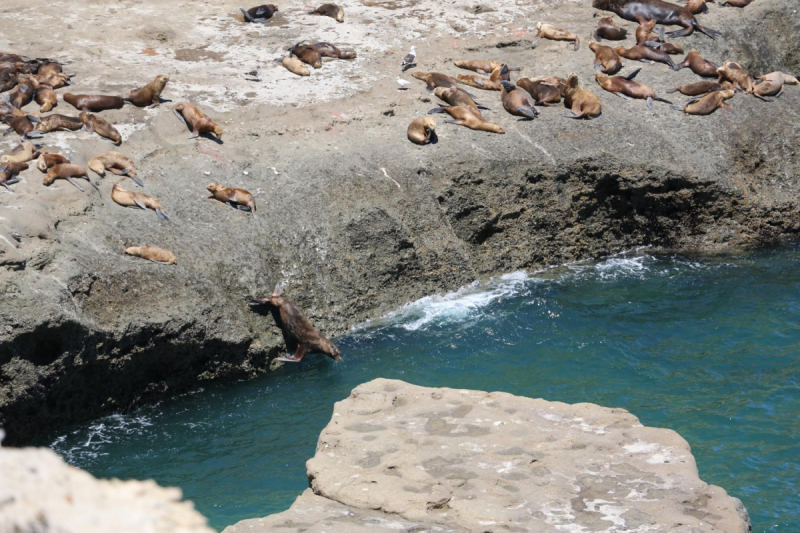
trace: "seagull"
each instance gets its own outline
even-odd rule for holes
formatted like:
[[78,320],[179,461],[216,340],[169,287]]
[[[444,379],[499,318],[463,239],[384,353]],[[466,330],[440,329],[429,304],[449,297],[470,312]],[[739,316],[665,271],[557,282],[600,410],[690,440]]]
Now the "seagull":
[[404,70],[411,67],[411,66],[415,66],[416,58],[416,53],[415,46],[411,46],[409,54],[405,56],[401,65]]
[[398,90],[406,90],[410,84],[410,82],[399,77],[398,77],[396,81],[399,86],[400,86]]
[[257,69],[246,73],[249,76],[252,78],[246,81],[249,81],[259,82],[261,81],[262,69],[263,68],[259,67]]

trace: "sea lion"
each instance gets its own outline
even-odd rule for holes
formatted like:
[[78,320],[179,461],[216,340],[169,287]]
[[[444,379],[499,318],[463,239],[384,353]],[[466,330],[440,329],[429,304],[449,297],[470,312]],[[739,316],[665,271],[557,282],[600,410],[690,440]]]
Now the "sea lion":
[[479,114],[474,113],[471,109],[461,106],[451,106],[447,107],[438,107],[430,110],[428,114],[437,113],[447,113],[456,120],[445,120],[444,123],[453,124],[463,126],[476,131],[483,131],[500,134],[506,133],[501,126],[497,124],[489,122]]
[[13,106],[7,102],[0,101],[0,116],[5,117],[3,116],[18,117],[24,117],[29,114]]
[[119,182],[114,184],[111,193],[112,200],[119,205],[127,207],[137,207],[144,210],[149,209],[153,209],[161,220],[169,220],[160,203],[157,199],[146,194],[127,190],[121,187]]
[[287,56],[282,58],[280,62],[286,69],[295,74],[301,76],[309,76],[310,72],[303,62],[295,57]]
[[112,143],[118,146],[122,144],[122,137],[118,130],[112,125],[104,119],[93,114],[84,111],[80,113],[80,119],[86,127],[89,133],[95,133],[102,137],[112,141]]
[[683,107],[675,105],[671,106],[673,109],[684,112],[686,114],[703,116],[712,114],[718,109],[723,109],[729,111],[735,115],[736,113],[732,106],[731,106],[724,101],[734,97],[736,90],[730,89],[718,91],[712,92],[700,98],[696,98],[691,100]]
[[703,13],[704,14],[709,12],[708,8],[706,4],[706,0],[687,0],[686,7],[691,13],[695,15]]
[[97,112],[113,109],[120,109],[124,106],[125,102],[123,98],[115,96],[99,95],[76,95],[69,93],[65,93],[62,99],[77,109],[82,111]]
[[125,254],[138,257],[162,264],[173,265],[177,263],[177,257],[170,251],[159,247],[151,246],[139,246],[135,247],[129,247],[125,249]]
[[43,180],[43,184],[47,186],[51,185],[56,179],[64,179],[84,193],[84,190],[74,178],[85,178],[95,189],[99,191],[98,186],[91,181],[88,174],[88,170],[83,166],[71,163],[63,163],[54,166],[49,169]]
[[459,80],[443,74],[434,72],[422,72],[417,71],[412,72],[412,76],[426,83],[428,92],[433,92],[436,87],[458,88]]
[[725,61],[722,66],[717,69],[718,77],[718,82],[729,81],[734,84],[735,89],[740,89],[749,94],[754,93],[755,81],[753,76],[743,70],[741,66],[737,63],[729,61]]
[[646,99],[648,108],[654,109],[653,101],[660,101],[668,104],[672,104],[672,102],[657,96],[654,90],[650,87],[632,80],[641,71],[641,67],[626,76],[618,76],[610,77],[604,74],[598,73],[595,77],[599,85],[605,90],[612,93],[627,99]]
[[38,82],[30,76],[26,75],[21,75],[17,77],[18,82],[17,85],[11,92],[8,98],[11,105],[16,108],[20,109],[28,104],[33,100],[36,90],[39,86]]
[[249,23],[253,23],[257,22],[262,23],[266,23],[274,14],[274,13],[279,11],[278,5],[273,4],[266,4],[251,8],[247,10],[240,8],[240,10],[244,17],[244,22]]
[[188,102],[176,105],[173,110],[176,116],[192,129],[192,134],[189,138],[191,139],[199,137],[203,133],[211,134],[212,132],[220,141],[223,133],[223,129],[200,111],[198,107]]
[[455,66],[482,74],[489,74],[497,68],[502,67],[502,63],[495,60],[456,60],[454,62]]
[[39,157],[37,161],[37,167],[41,172],[45,173],[51,168],[57,165],[66,163],[70,163],[70,160],[66,157],[60,154],[54,153],[42,153]]
[[252,212],[255,220],[257,220],[255,198],[250,192],[243,189],[223,186],[215,183],[212,183],[207,186],[207,190],[213,195],[208,198],[217,200],[224,203],[227,203],[240,210],[245,211]]
[[619,41],[627,39],[627,29],[621,28],[617,25],[611,17],[603,17],[598,22],[598,26],[593,35],[596,41],[600,41],[603,39],[614,41]]
[[38,118],[26,114],[21,116],[7,115],[3,115],[2,120],[11,127],[3,133],[7,135],[13,131],[20,135],[23,140],[30,138],[42,136],[42,132],[36,132],[33,124],[39,122]]
[[661,42],[657,48],[658,50],[668,54],[673,55],[683,54],[684,50],[682,46],[673,43]]
[[615,51],[622,57],[647,63],[652,63],[656,62],[665,64],[674,70],[681,70],[667,53],[649,47],[644,44],[640,44],[628,49],[621,47],[615,48]]
[[[435,141],[437,137],[435,131],[436,125],[435,118],[428,116],[424,116],[413,120],[408,127],[407,132],[407,138],[413,143],[420,145],[425,145]],[[442,90],[444,88],[438,88],[438,90]],[[448,91],[453,89],[444,89]]]
[[520,78],[517,82],[517,86],[527,91],[534,99],[534,104],[538,106],[549,106],[559,104],[561,100],[561,92],[558,87],[540,81],[536,81],[525,78]]
[[88,161],[88,167],[102,178],[105,178],[105,171],[107,170],[118,176],[125,176],[130,178],[139,186],[144,187],[144,183],[137,177],[137,171],[135,163],[133,159],[124,154],[114,151],[110,151],[99,154]]
[[81,118],[68,116],[60,114],[52,114],[43,117],[36,126],[34,130],[46,133],[57,131],[77,131],[82,129],[85,124]]
[[0,69],[0,93],[12,90],[17,84],[18,73],[15,69],[11,68],[9,69]]
[[250,299],[251,303],[258,305],[268,305],[275,310],[273,317],[283,334],[287,349],[295,352],[293,356],[276,358],[280,361],[291,362],[300,362],[309,353],[321,353],[330,357],[335,361],[341,361],[340,352],[336,345],[329,340],[317,330],[299,307],[290,299],[284,296],[280,286],[276,286],[271,296],[263,299]]
[[[496,82],[505,81],[510,81],[510,68],[505,64],[496,67],[491,73],[489,79]],[[519,70],[518,68],[514,70]]]
[[57,62],[47,61],[38,66],[38,68],[36,71],[37,76],[48,76],[52,74],[59,74],[63,73],[63,68],[61,64]]
[[577,35],[571,32],[557,28],[549,24],[541,22],[537,22],[537,28],[538,32],[531,44],[531,48],[535,48],[541,38],[560,41],[570,41],[574,43],[574,50],[578,51],[580,47],[580,41]]
[[57,95],[53,89],[48,85],[44,84],[40,84],[34,95],[36,103],[40,105],[40,113],[45,113],[50,111],[58,105],[58,100]]
[[744,8],[753,2],[755,0],[726,0],[720,3],[721,6],[728,6],[740,8]]
[[476,88],[484,90],[500,91],[502,88],[499,82],[490,80],[491,79],[478,75],[468,74],[458,74],[457,78],[460,83]]
[[54,89],[59,89],[64,87],[70,85],[70,76],[66,74],[60,73],[53,73],[46,76],[42,76],[38,75],[36,77],[39,82],[47,85]]
[[754,94],[762,98],[769,97],[780,97],[784,91],[784,85],[796,85],[800,84],[797,78],[791,75],[777,71],[756,78],[754,90]]
[[321,42],[311,45],[311,46],[317,50],[321,57],[326,57],[340,59],[345,59],[347,60],[356,58],[357,56],[356,51],[349,49],[341,49],[330,43],[326,42]]
[[534,78],[530,80],[534,82],[539,82],[556,87],[559,91],[563,99],[566,88],[567,83],[567,79],[555,76],[549,76],[541,78]]
[[11,162],[0,164],[0,184],[12,193],[14,192],[9,186],[19,182],[18,174],[29,167],[27,163],[20,163]]
[[653,47],[664,40],[664,34],[663,25],[660,29],[659,34],[652,33],[657,23],[654,19],[648,19],[639,24],[635,33],[636,43],[639,44],[646,44],[649,46]]
[[526,91],[517,87],[512,83],[505,80],[501,82],[502,87],[501,96],[504,109],[512,115],[521,117],[532,120],[540,113],[528,99]]
[[311,65],[314,69],[318,69],[322,67],[322,57],[319,51],[311,45],[305,45],[298,43],[289,50],[290,56],[294,56],[304,63]]
[[664,25],[677,25],[685,29],[667,33],[671,37],[682,37],[690,35],[696,30],[714,39],[722,35],[719,31],[701,26],[697,20],[688,8],[669,3],[662,0],[592,0],[592,6],[597,9],[613,12],[625,20],[641,23],[649,19],[653,19],[658,23]]
[[27,141],[23,141],[22,143],[13,149],[7,154],[0,156],[0,165],[7,163],[26,163],[40,156],[40,153],[37,146]]
[[331,3],[327,3],[320,6],[314,10],[308,12],[308,14],[312,14],[326,16],[333,18],[340,23],[344,22],[344,10],[340,6]]
[[596,118],[602,115],[602,104],[598,97],[588,90],[580,86],[577,74],[572,73],[568,78],[564,92],[564,99],[566,107],[571,108],[572,114],[564,114],[565,117],[579,119],[591,119]]
[[589,46],[590,48],[596,55],[593,68],[601,70],[604,74],[615,74],[620,71],[623,65],[620,57],[614,49],[614,48],[602,45],[592,41]]
[[130,91],[127,101],[138,107],[150,107],[159,105],[162,102],[160,96],[169,80],[169,77],[165,75],[158,75],[149,83],[143,87]]
[[718,65],[702,58],[698,51],[696,49],[692,49],[687,54],[683,61],[678,65],[679,69],[688,68],[697,75],[703,77],[718,77],[718,72],[717,71]]
[[452,106],[461,106],[469,108],[474,113],[481,117],[481,109],[490,109],[486,106],[475,102],[471,96],[465,91],[459,88],[455,88],[437,87],[434,91],[435,95]]
[[715,81],[703,81],[689,84],[688,84],[673,88],[666,91],[668,93],[679,92],[687,96],[702,96],[715,91],[723,90],[723,86]]

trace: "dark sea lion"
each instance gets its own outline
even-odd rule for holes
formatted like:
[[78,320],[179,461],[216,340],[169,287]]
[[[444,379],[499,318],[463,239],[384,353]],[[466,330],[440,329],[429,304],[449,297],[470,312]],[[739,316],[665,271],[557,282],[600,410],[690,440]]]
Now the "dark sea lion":
[[18,174],[29,167],[27,163],[18,163],[10,162],[8,163],[0,164],[0,185],[2,186],[12,193],[14,192],[9,186],[19,182]]
[[700,98],[691,99],[684,107],[674,105],[670,107],[676,110],[681,111],[687,114],[704,116],[712,114],[718,109],[723,109],[729,111],[735,115],[736,113],[732,106],[724,102],[735,95],[735,90],[731,89],[727,89],[710,93]]
[[274,309],[273,317],[282,331],[288,350],[295,351],[294,356],[276,358],[280,361],[291,362],[300,362],[307,353],[321,353],[330,357],[335,361],[341,361],[340,350],[329,340],[318,331],[299,307],[290,299],[284,296],[281,288],[276,286],[271,296],[263,299],[250,299],[251,303],[258,305],[267,305]]
[[517,82],[517,86],[527,91],[534,99],[534,104],[540,106],[549,106],[559,104],[561,100],[561,92],[558,87],[540,81],[536,81],[525,78],[520,78]]
[[307,12],[310,14],[320,15],[330,17],[341,23],[344,22],[344,10],[340,6],[331,3],[327,3],[320,6],[314,10]]
[[687,54],[683,62],[678,65],[679,69],[688,68],[694,73],[702,77],[717,77],[718,75],[717,71],[718,65],[702,58],[698,51],[692,48]]
[[138,257],[159,263],[170,265],[177,264],[177,257],[170,251],[159,247],[151,246],[139,246],[135,247],[129,247],[125,249],[125,254]]
[[539,40],[543,38],[548,40],[567,41],[573,42],[575,51],[578,51],[580,47],[580,39],[574,33],[558,28],[546,23],[538,22],[537,27],[538,32],[531,44],[531,48],[535,48]]
[[39,157],[37,161],[37,167],[41,172],[45,173],[51,168],[57,165],[66,163],[70,163],[70,160],[66,157],[60,154],[54,153],[42,153]]
[[216,183],[212,183],[207,186],[207,190],[211,193],[210,199],[215,199],[221,202],[230,204],[231,206],[243,211],[251,212],[256,220],[258,219],[256,212],[256,204],[254,196],[248,191],[240,188],[235,188],[223,186]]
[[3,115],[2,120],[11,128],[4,133],[4,135],[9,135],[12,131],[20,135],[23,140],[30,138],[42,136],[42,132],[36,132],[33,124],[39,122],[39,119],[30,115],[15,116],[13,115]]
[[298,59],[298,58],[290,56],[286,56],[281,59],[281,63],[286,69],[295,74],[301,76],[309,76],[310,72],[303,62]]
[[17,79],[19,74],[16,69],[12,68],[7,69],[0,69],[0,94],[11,90],[18,85]]
[[465,91],[459,88],[455,88],[437,87],[434,91],[435,95],[452,106],[461,106],[469,108],[474,113],[481,116],[481,109],[490,109],[486,106],[478,103]]
[[144,187],[144,183],[137,177],[137,171],[135,163],[133,159],[122,153],[114,151],[110,151],[99,154],[88,161],[88,167],[102,178],[105,177],[105,171],[107,170],[118,176],[125,176],[130,178],[139,186]]
[[84,127],[84,123],[81,118],[68,116],[60,114],[53,114],[42,117],[36,127],[35,126],[36,131],[47,133],[55,131],[76,131],[80,130]]
[[57,95],[53,89],[48,85],[44,84],[40,84],[34,95],[35,100],[40,106],[40,113],[45,113],[50,111],[58,105],[58,100]]
[[214,134],[219,141],[224,133],[222,127],[218,125],[204,114],[198,107],[187,102],[176,105],[173,110],[176,116],[192,129],[192,135],[188,138],[192,139],[198,137],[202,134]]
[[82,111],[97,112],[113,109],[120,109],[124,106],[125,102],[123,98],[115,96],[99,95],[76,95],[69,93],[65,93],[62,99],[77,109]]
[[153,209],[161,220],[169,220],[160,203],[157,199],[146,194],[127,190],[121,187],[119,182],[112,187],[111,197],[113,201],[119,205],[127,207],[136,207],[144,210],[149,209]]
[[656,62],[665,64],[674,70],[681,70],[667,53],[649,47],[644,44],[640,44],[628,49],[620,46],[614,49],[623,58],[650,63]]
[[306,45],[298,43],[289,50],[290,55],[297,57],[301,61],[311,66],[316,69],[322,68],[322,57],[319,51],[311,45]]
[[680,92],[682,94],[693,97],[696,96],[702,96],[715,91],[723,90],[723,86],[715,81],[703,81],[684,85],[665,91],[668,93]]
[[104,119],[93,114],[85,111],[80,113],[80,119],[86,127],[89,133],[95,133],[100,136],[109,140],[114,144],[118,146],[122,144],[122,136],[116,128]]
[[604,90],[628,99],[643,99],[647,101],[647,106],[652,109],[654,106],[652,101],[660,101],[668,104],[672,104],[672,102],[657,96],[654,90],[650,87],[640,83],[633,81],[641,69],[637,69],[626,76],[618,76],[610,77],[604,74],[596,73],[596,81]]
[[339,59],[353,59],[357,57],[355,50],[345,49],[341,49],[330,43],[326,42],[320,42],[310,45],[319,53],[321,57],[325,57]]
[[407,138],[413,143],[420,145],[425,145],[435,141],[436,137],[435,129],[436,127],[436,123],[434,118],[429,116],[424,116],[413,120],[408,127],[407,132]]
[[714,39],[721,36],[721,32],[701,26],[695,17],[688,8],[669,3],[662,0],[592,0],[592,6],[597,9],[613,12],[622,18],[630,21],[642,23],[650,18],[663,25],[677,25],[685,29],[667,33],[671,37],[682,37],[690,35],[696,30]]
[[594,33],[595,40],[600,41],[603,39],[614,41],[619,41],[627,39],[627,29],[621,28],[617,25],[611,17],[603,17],[598,22],[598,26]]
[[606,74],[615,74],[620,71],[623,65],[620,57],[613,48],[593,42],[589,46],[590,48],[596,55],[594,63],[594,68],[599,69]]
[[501,96],[502,103],[505,110],[512,115],[521,117],[532,120],[540,113],[535,107],[527,98],[528,94],[526,91],[517,87],[512,83],[505,80],[501,82],[502,87]]
[[16,108],[20,109],[30,103],[34,97],[39,84],[31,75],[20,75],[17,79],[17,86],[13,89],[9,95],[9,103]]
[[602,104],[598,97],[588,90],[579,85],[578,76],[573,73],[568,78],[564,92],[564,100],[566,107],[571,108],[572,114],[564,114],[565,117],[579,119],[591,119],[596,118],[602,115]]
[[160,104],[161,100],[160,96],[169,80],[169,77],[165,75],[159,75],[152,81],[143,87],[130,91],[127,101],[138,107],[143,107],[156,106]]
[[244,17],[244,22],[255,23],[266,23],[274,14],[274,13],[279,11],[278,5],[273,4],[267,4],[258,6],[246,10],[242,8],[239,8]]
[[463,126],[476,131],[483,131],[500,134],[506,133],[501,126],[497,124],[489,122],[479,114],[474,113],[471,109],[461,106],[450,106],[448,107],[438,107],[430,110],[428,114],[437,113],[448,113],[454,120],[445,120],[444,123],[453,124]]
[[742,90],[749,94],[754,93],[755,79],[740,66],[737,62],[725,61],[722,66],[717,69],[718,77],[718,82],[728,81],[734,84],[734,88]]
[[433,92],[436,87],[458,88],[459,80],[443,74],[434,72],[425,72],[413,71],[412,76],[426,83],[427,87],[426,87],[429,92]]
[[0,165],[8,163],[26,163],[39,157],[40,153],[37,146],[32,143],[24,140],[20,145],[17,146],[8,153],[0,156]]
[[83,166],[71,163],[64,163],[53,166],[49,169],[43,181],[44,186],[49,186],[57,179],[64,179],[83,192],[84,190],[75,179],[78,178],[85,178],[93,187],[99,191],[97,185],[92,182],[88,175],[88,170]]

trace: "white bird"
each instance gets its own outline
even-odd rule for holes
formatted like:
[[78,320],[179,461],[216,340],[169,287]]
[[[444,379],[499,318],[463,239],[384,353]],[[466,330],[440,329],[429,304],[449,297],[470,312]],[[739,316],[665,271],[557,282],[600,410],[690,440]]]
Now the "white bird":
[[405,56],[401,65],[402,68],[408,67],[415,64],[416,60],[416,53],[415,46],[411,46],[409,54]]
[[408,85],[410,85],[410,82],[399,77],[398,77],[396,81],[399,86],[399,90],[406,90]]

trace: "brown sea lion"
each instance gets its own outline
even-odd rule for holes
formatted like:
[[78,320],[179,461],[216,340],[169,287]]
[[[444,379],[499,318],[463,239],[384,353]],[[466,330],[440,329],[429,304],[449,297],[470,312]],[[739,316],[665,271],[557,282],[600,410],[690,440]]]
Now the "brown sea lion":
[[207,186],[208,191],[213,195],[208,198],[217,200],[224,203],[227,203],[236,208],[243,211],[252,212],[255,220],[257,220],[255,198],[250,192],[243,189],[223,186],[215,183],[212,183]]
[[34,95],[35,100],[40,106],[40,113],[45,113],[50,111],[58,105],[58,100],[57,95],[53,89],[48,85],[44,84],[40,84]]
[[55,131],[76,131],[80,130],[84,127],[84,123],[81,118],[68,116],[60,114],[52,114],[43,117],[35,127],[36,131],[47,133]]
[[683,61],[678,65],[679,69],[688,68],[694,73],[702,77],[717,77],[718,75],[717,69],[718,65],[704,59],[696,49],[691,49],[687,54]]
[[347,60],[356,58],[357,56],[356,51],[349,49],[341,49],[334,45],[328,42],[321,42],[310,45],[317,50],[321,57],[326,57],[338,59],[345,59]]
[[580,41],[577,35],[571,32],[557,28],[549,24],[541,22],[537,22],[537,28],[538,32],[532,41],[531,48],[535,48],[541,38],[560,41],[569,41],[573,42],[575,51],[579,50],[580,46]]
[[10,68],[12,69],[0,69],[0,94],[11,90],[18,85],[17,84],[18,73],[16,69]]
[[57,165],[66,163],[70,163],[70,160],[66,157],[60,154],[54,153],[42,153],[39,157],[37,161],[37,167],[41,172],[45,173],[51,168]]
[[674,70],[681,70],[667,53],[649,47],[644,44],[640,44],[628,49],[620,46],[614,49],[622,57],[628,59],[640,61],[647,63],[652,63],[656,62],[665,64]]
[[470,74],[458,74],[457,78],[460,83],[476,88],[484,90],[500,91],[502,88],[498,81],[493,81],[483,76]]
[[448,113],[454,120],[445,120],[444,123],[453,124],[463,126],[473,130],[491,132],[491,133],[504,134],[505,132],[501,126],[497,124],[489,122],[479,114],[474,113],[471,109],[461,106],[450,106],[448,107],[438,107],[430,110],[428,114],[437,113]]
[[478,103],[464,90],[457,88],[456,89],[443,87],[439,87],[434,90],[435,95],[452,106],[461,106],[469,108],[474,113],[481,116],[481,109],[490,109],[486,106]]
[[212,132],[220,141],[223,133],[223,129],[200,111],[198,107],[187,102],[179,104],[174,107],[174,112],[176,116],[192,129],[192,134],[189,138],[191,139],[199,137],[203,133],[211,134]]
[[797,78],[791,75],[777,71],[756,78],[754,92],[754,94],[762,98],[771,97],[780,97],[784,91],[784,85],[796,85],[800,84]]
[[16,108],[20,109],[30,103],[33,99],[39,84],[32,76],[26,75],[21,75],[17,77],[18,83],[9,95],[9,103]]
[[80,113],[80,119],[86,127],[89,133],[95,133],[100,136],[109,140],[114,144],[118,146],[122,144],[122,136],[116,128],[104,119],[93,114],[85,111]]
[[333,18],[340,23],[344,22],[344,10],[340,6],[331,3],[327,3],[320,6],[314,10],[308,12],[308,14],[312,14],[326,16]]
[[309,76],[310,72],[303,62],[298,59],[297,57],[287,56],[282,58],[280,62],[286,69],[295,74],[301,76]]
[[[420,145],[425,145],[436,141],[436,132],[435,134],[436,123],[434,118],[429,116],[425,116],[414,119],[407,128],[407,138],[413,143]],[[436,90],[441,90],[444,88],[439,88]],[[453,90],[451,89],[443,89],[446,90]]]
[[505,80],[501,82],[502,87],[501,96],[502,103],[505,110],[512,115],[521,117],[532,120],[540,113],[535,107],[527,98],[528,94],[522,89],[518,88],[512,83]]
[[533,97],[535,105],[542,106],[549,106],[559,104],[562,96],[559,88],[553,85],[538,81],[531,80],[527,78],[520,78],[517,82],[517,86],[527,91]]
[[85,178],[93,187],[99,191],[97,185],[92,182],[88,175],[88,170],[84,167],[80,165],[69,163],[63,163],[54,166],[49,169],[43,180],[43,184],[47,186],[51,185],[56,179],[64,179],[83,192],[84,190],[74,178]]
[[708,8],[706,4],[706,0],[689,0],[686,4],[687,9],[693,14],[695,15],[703,13],[704,14],[709,12]]
[[274,13],[279,11],[278,5],[273,4],[264,4],[266,5],[261,5],[245,10],[241,7],[240,10],[244,17],[244,22],[253,23],[266,23],[274,14]]
[[9,135],[12,131],[20,135],[23,140],[30,138],[42,136],[42,132],[36,132],[33,124],[39,122],[38,118],[26,114],[21,116],[7,115],[2,116],[2,120],[8,125],[10,126],[10,129],[5,131],[3,135]]
[[135,163],[133,159],[124,154],[114,151],[108,151],[94,157],[88,161],[88,167],[102,178],[105,178],[105,171],[107,170],[118,176],[125,176],[130,178],[139,186],[144,187],[144,183],[137,177],[137,171]]
[[20,181],[18,174],[29,167],[27,163],[18,163],[10,162],[6,163],[0,164],[0,185],[6,188],[9,192],[14,193],[10,186]]
[[144,210],[149,209],[154,210],[161,220],[169,220],[160,203],[157,199],[146,194],[127,190],[121,187],[119,183],[115,183],[112,189],[111,196],[112,200],[119,205],[127,207],[137,207]]
[[459,80],[443,74],[434,72],[425,72],[413,71],[412,76],[426,83],[428,92],[433,92],[436,87],[458,88]]
[[62,99],[77,109],[82,111],[97,112],[113,109],[120,109],[124,106],[125,102],[123,98],[115,96],[99,95],[76,95],[69,93],[65,93]]
[[731,106],[724,101],[734,97],[736,90],[730,89],[712,92],[702,97],[692,99],[683,107],[674,105],[670,107],[676,110],[684,112],[686,114],[706,116],[713,113],[718,109],[723,109],[729,111],[735,115],[736,113],[732,106]]
[[565,117],[579,119],[591,119],[596,118],[602,115],[602,104],[598,97],[588,90],[580,86],[577,74],[572,73],[569,77],[564,92],[564,99],[566,107],[571,108],[572,114],[564,114]]
[[7,163],[26,163],[40,156],[40,153],[37,146],[27,141],[24,141],[8,153],[0,156],[0,165]]
[[143,87],[130,91],[127,101],[138,107],[158,106],[161,102],[160,96],[169,80],[169,77],[165,75],[158,75],[155,79]]
[[0,101],[0,116],[23,117],[27,116],[29,114],[17,108],[6,102]]
[[668,93],[679,92],[687,96],[702,96],[715,91],[723,90],[723,86],[715,81],[703,81],[689,84],[688,84],[673,88],[666,91]]
[[718,77],[718,82],[727,81],[733,83],[735,88],[740,89],[749,94],[754,92],[755,82],[753,76],[743,70],[743,68],[737,63],[729,61],[725,61],[722,66],[717,69]]
[[497,68],[502,67],[502,63],[495,60],[456,60],[454,62],[455,66],[482,74],[489,74]]
[[682,37],[690,35],[696,30],[714,39],[721,36],[721,32],[701,26],[697,20],[688,8],[669,3],[662,0],[592,0],[592,6],[597,9],[614,12],[623,19],[640,23],[650,19],[656,20],[657,23],[664,25],[677,25],[685,29],[667,33],[671,37]]
[[590,48],[596,55],[593,68],[598,69],[607,74],[615,74],[620,71],[623,65],[620,57],[613,48],[593,42],[589,45]]
[[318,69],[322,67],[322,57],[319,51],[311,45],[304,45],[299,43],[289,50],[290,56],[294,56],[304,63],[311,65],[314,69]]
[[751,4],[755,0],[725,0],[719,5],[724,6],[728,6],[740,8],[743,8]]
[[604,39],[614,41],[619,41],[627,39],[627,29],[621,28],[617,25],[611,17],[603,17],[598,22],[598,26],[594,33],[594,37],[598,42]]
[[663,27],[661,27],[659,34],[652,33],[657,23],[654,19],[650,19],[644,21],[638,25],[635,35],[637,44],[646,44],[649,46],[653,47],[664,40],[663,31]]
[[673,55],[683,54],[684,50],[682,46],[673,43],[661,42],[657,48],[658,50],[668,54]]
[[37,75],[36,77],[39,82],[47,85],[54,89],[59,89],[64,87],[70,85],[70,76],[66,74],[61,73],[55,74],[56,73],[45,76],[41,76]]
[[555,76],[549,76],[541,78],[534,78],[530,81],[539,82],[556,87],[561,94],[562,98],[563,98],[566,88],[567,83],[567,79]]
[[125,249],[125,254],[138,257],[162,264],[173,265],[177,263],[177,257],[170,251],[159,247],[151,246],[139,246],[135,247],[129,247]]
[[604,74],[599,73],[595,76],[598,83],[603,89],[607,91],[627,99],[643,99],[647,101],[647,105],[650,109],[654,108],[653,101],[660,101],[668,104],[672,104],[672,102],[657,96],[654,90],[650,87],[632,80],[641,71],[641,67],[626,76],[618,76],[610,77]]
[[63,68],[61,64],[57,62],[47,61],[41,64],[40,64],[36,72],[37,76],[48,76],[52,74],[59,74],[63,73]]
[[329,340],[317,330],[299,307],[290,299],[284,296],[281,288],[276,286],[271,296],[263,299],[250,299],[251,303],[258,305],[270,305],[275,311],[273,317],[283,333],[284,338],[288,350],[295,352],[293,356],[276,358],[280,361],[291,362],[300,362],[307,353],[321,353],[330,357],[335,361],[341,361],[340,350]]

